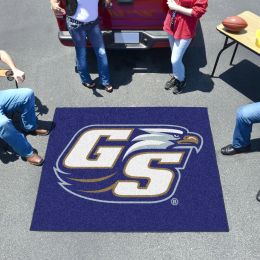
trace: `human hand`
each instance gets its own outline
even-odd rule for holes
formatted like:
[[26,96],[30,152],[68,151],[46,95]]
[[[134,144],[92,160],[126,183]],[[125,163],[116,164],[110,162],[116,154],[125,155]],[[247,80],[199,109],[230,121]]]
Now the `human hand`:
[[167,0],[167,4],[169,8],[169,9],[177,11],[179,7],[179,5],[173,0]]
[[22,71],[16,68],[14,68],[12,69],[13,73],[13,76],[17,83],[22,83],[25,79],[25,73]]
[[56,16],[65,15],[66,13],[65,9],[61,8],[60,6],[60,2],[51,2],[51,8],[53,11],[55,15]]
[[104,0],[104,4],[106,8],[111,8],[112,6],[112,0]]

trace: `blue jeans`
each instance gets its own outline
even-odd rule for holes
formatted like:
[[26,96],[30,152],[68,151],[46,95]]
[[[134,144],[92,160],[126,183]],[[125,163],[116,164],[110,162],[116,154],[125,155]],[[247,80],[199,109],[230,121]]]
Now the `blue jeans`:
[[252,130],[252,125],[255,123],[260,123],[260,102],[259,102],[251,104],[240,107],[237,111],[236,120],[236,124],[233,136],[233,141],[232,143],[233,147],[238,148],[244,147],[250,144],[250,137]]
[[13,89],[0,91],[0,138],[4,140],[16,153],[23,157],[27,157],[33,155],[33,149],[23,134],[16,129],[11,120],[9,116],[14,113],[19,113],[21,120],[21,124],[25,131],[32,131],[37,128],[35,112],[35,107],[34,109],[35,101],[34,92],[31,89],[23,88],[20,89]]
[[102,34],[99,26],[98,21],[93,24],[79,24],[71,22],[69,17],[67,17],[67,26],[70,34],[74,43],[76,52],[76,63],[77,67],[82,83],[92,83],[92,80],[90,76],[88,67],[87,58],[87,52],[86,43],[88,38],[94,50],[95,54],[97,58],[98,70],[100,78],[100,83],[105,86],[110,84],[110,79],[108,62],[105,48]]
[[192,39],[175,39],[172,35],[168,35],[170,45],[172,52],[171,56],[172,72],[174,77],[180,81],[186,80],[185,79],[185,69],[184,65],[182,61],[184,55]]

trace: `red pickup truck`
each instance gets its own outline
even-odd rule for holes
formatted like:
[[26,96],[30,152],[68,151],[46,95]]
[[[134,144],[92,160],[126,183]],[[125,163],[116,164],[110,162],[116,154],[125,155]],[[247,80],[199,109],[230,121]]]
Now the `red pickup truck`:
[[[164,18],[165,18],[167,10],[166,0],[112,0],[112,8],[107,8],[100,4],[99,9],[99,15],[101,19],[101,28],[103,33],[105,44],[108,49],[138,49],[157,48],[168,47],[168,38],[166,33],[162,30]],[[73,46],[72,40],[66,26],[65,16],[57,17],[58,26],[60,30],[58,36],[62,44],[66,46]],[[61,0],[61,6],[65,7],[66,0]]]

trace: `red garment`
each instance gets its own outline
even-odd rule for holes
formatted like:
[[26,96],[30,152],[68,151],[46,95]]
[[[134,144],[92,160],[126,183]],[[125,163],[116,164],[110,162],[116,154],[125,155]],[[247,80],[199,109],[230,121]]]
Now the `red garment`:
[[171,23],[172,10],[169,10],[165,18],[163,30],[174,37],[176,39],[185,39],[192,38],[195,36],[196,30],[196,26],[199,19],[206,11],[206,9],[208,5],[208,0],[175,0],[177,4],[178,4],[186,8],[191,8],[192,10],[192,16],[188,16],[177,12],[176,15],[173,27],[171,30],[170,21]]

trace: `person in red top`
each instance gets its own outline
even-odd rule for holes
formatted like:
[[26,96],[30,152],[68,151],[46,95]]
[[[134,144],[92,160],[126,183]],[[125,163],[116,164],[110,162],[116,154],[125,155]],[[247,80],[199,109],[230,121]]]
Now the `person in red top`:
[[169,37],[169,41],[172,51],[171,59],[172,67],[172,72],[173,76],[170,80],[166,82],[165,87],[166,91],[172,89],[173,93],[176,94],[181,93],[186,83],[185,74],[185,68],[182,61],[184,55],[192,39],[195,35],[196,31],[196,26],[200,18],[206,11],[208,4],[208,0],[167,0],[167,4],[169,8],[169,10],[166,16],[163,29],[168,33]]

